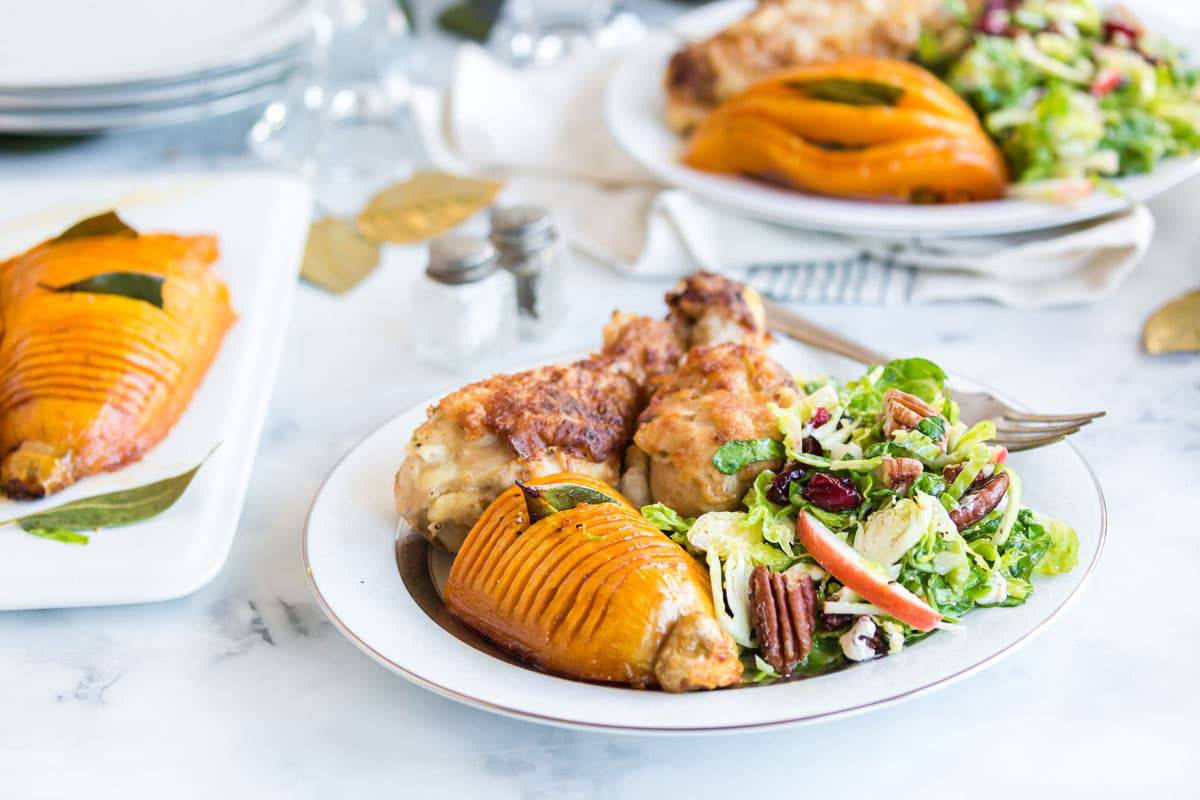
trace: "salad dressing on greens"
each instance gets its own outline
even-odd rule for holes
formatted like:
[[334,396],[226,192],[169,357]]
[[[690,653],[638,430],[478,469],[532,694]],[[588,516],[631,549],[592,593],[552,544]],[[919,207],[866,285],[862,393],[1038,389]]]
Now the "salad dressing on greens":
[[1120,6],[1104,13],[1094,0],[987,0],[979,13],[971,13],[961,0],[946,3],[957,18],[954,25],[923,30],[916,59],[941,77],[973,106],[1007,158],[1016,184],[1009,193],[1051,200],[1071,200],[1107,178],[1149,172],[1163,158],[1195,152],[1200,146],[1200,87],[1196,70],[1186,66],[1179,51],[1162,39],[1151,35]]
[[743,501],[744,510],[685,518],[662,503],[642,507],[643,516],[708,566],[719,621],[741,648],[752,682],[786,677],[764,660],[751,597],[751,572],[761,568],[793,580],[813,580],[818,602],[811,648],[794,668],[794,675],[815,675],[859,661],[898,653],[933,630],[959,627],[965,614],[979,607],[1010,607],[1024,604],[1034,591],[1034,574],[1055,575],[1075,568],[1079,545],[1073,528],[1021,505],[1021,482],[1003,447],[989,443],[997,431],[991,420],[965,425],[946,387],[947,376],[933,361],[913,358],[893,361],[844,384],[828,378],[798,383],[803,396],[789,408],[771,407],[779,426],[778,438],[727,443],[714,453],[713,466],[727,475],[767,458],[785,457],[784,467],[760,472]]

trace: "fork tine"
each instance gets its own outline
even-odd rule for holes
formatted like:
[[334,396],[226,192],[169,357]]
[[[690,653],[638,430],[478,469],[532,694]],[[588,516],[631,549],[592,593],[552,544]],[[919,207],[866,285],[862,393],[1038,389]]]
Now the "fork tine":
[[1046,415],[1025,413],[1009,410],[1003,415],[1006,420],[1021,422],[1075,422],[1083,420],[1092,420],[1103,416],[1107,413],[1103,411],[1064,415]]
[[1039,441],[1046,438],[1057,436],[1068,436],[1078,431],[1083,425],[1056,429],[1041,429],[1035,428],[1019,431],[1014,431],[998,435],[992,440],[1001,444],[1014,443],[1020,443],[1026,441]]
[[1023,439],[1012,442],[1006,442],[1002,440],[993,440],[1005,446],[1009,452],[1017,452],[1041,447],[1056,443],[1066,438],[1066,435],[1055,435],[1032,439]]
[[1059,434],[1068,435],[1093,422],[1091,418],[1080,421],[1058,425],[1038,425],[1034,423],[1025,423],[1015,424],[1002,421],[996,423],[997,432],[1001,434],[1011,433],[1016,434]]

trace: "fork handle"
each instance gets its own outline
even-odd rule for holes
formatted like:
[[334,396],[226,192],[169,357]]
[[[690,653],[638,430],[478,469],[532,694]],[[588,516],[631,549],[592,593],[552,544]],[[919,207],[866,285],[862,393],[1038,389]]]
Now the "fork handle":
[[868,365],[880,365],[888,363],[891,359],[886,355],[879,353],[816,324],[770,300],[764,298],[763,302],[769,327],[773,328],[793,339],[820,349],[837,354]]

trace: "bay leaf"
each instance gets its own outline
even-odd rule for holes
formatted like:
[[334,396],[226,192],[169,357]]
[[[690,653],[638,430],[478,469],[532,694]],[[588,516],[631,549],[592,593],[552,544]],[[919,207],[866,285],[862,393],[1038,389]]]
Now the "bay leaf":
[[517,480],[517,484],[522,490],[531,521],[536,521],[555,513],[568,510],[580,504],[589,504],[593,505],[617,502],[615,498],[589,487],[568,483],[532,486]]
[[445,31],[482,44],[486,43],[503,5],[502,0],[466,0],[446,7],[438,14],[437,23]]
[[184,493],[212,452],[193,468],[181,474],[138,487],[103,494],[70,502],[52,509],[9,520],[2,524],[15,523],[28,532],[36,530],[88,530],[129,525],[149,519],[169,509]]
[[460,176],[434,171],[422,171],[377,193],[357,217],[357,227],[361,234],[375,241],[408,244],[428,240],[454,228],[491,204],[502,187],[502,182]]
[[89,537],[85,534],[70,530],[58,528],[32,528],[28,529],[24,529],[27,533],[40,538],[44,538],[65,543],[85,545],[89,543]]
[[301,277],[306,281],[330,292],[340,294],[352,288],[372,272],[379,262],[380,255],[377,243],[363,237],[349,221],[331,217],[326,217],[313,222],[310,227],[301,269]]
[[894,106],[904,94],[904,89],[896,86],[874,81],[832,77],[820,79],[789,81],[786,85],[812,99],[861,106]]
[[51,241],[60,242],[83,238],[102,236],[116,236],[124,238],[137,238],[138,232],[120,219],[116,212],[112,210],[84,219],[70,227]]
[[146,273],[130,272],[112,272],[95,275],[63,286],[51,286],[39,283],[40,288],[59,293],[70,293],[75,292],[113,295],[146,302],[163,309],[162,287],[164,282],[164,276]]
[[1161,307],[1146,322],[1143,333],[1143,343],[1147,352],[1152,355],[1184,351],[1200,351],[1200,290],[1193,290]]

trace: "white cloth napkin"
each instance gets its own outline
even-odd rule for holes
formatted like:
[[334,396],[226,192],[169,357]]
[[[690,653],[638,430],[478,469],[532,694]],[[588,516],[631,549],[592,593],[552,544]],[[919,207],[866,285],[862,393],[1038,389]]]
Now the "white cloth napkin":
[[[822,264],[856,265],[856,269],[886,273],[900,268],[909,274],[900,302],[988,299],[1022,308],[1093,302],[1113,292],[1140,260],[1153,237],[1154,218],[1140,205],[1102,221],[1062,230],[1017,236],[913,241],[848,237],[793,229],[743,217],[677,190],[663,188],[613,141],[603,119],[603,88],[620,51],[589,50],[544,70],[514,70],[498,62],[479,46],[465,45],[458,50],[451,89],[447,95],[423,89],[413,98],[418,125],[430,159],[440,168],[456,171],[489,171],[506,177],[503,201],[536,203],[552,210],[569,241],[588,254],[634,277],[679,275],[698,268],[764,277],[777,270],[813,269]],[[881,294],[876,302],[896,302],[895,291]],[[823,292],[790,298],[813,299]]]

